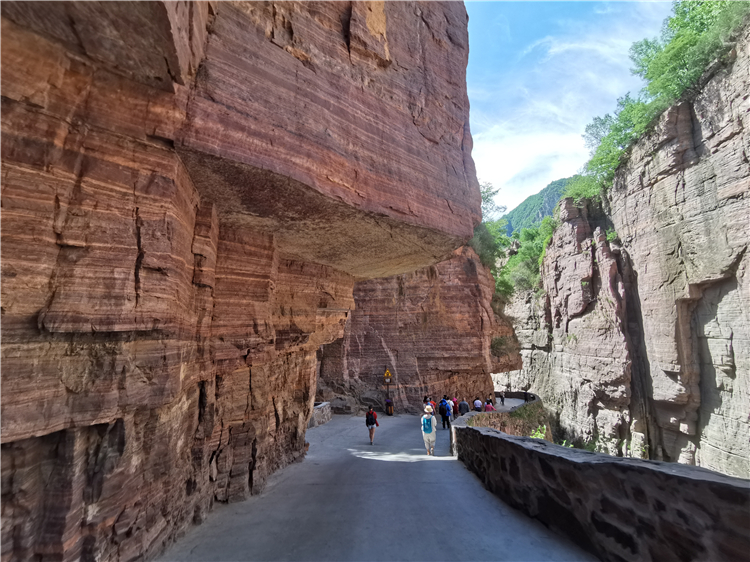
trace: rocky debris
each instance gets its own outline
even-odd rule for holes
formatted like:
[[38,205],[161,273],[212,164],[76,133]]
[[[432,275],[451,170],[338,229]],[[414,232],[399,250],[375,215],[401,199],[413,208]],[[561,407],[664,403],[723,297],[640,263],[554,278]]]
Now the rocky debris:
[[466,427],[467,420],[462,418],[453,424],[459,459],[482,480],[487,488],[512,506],[542,522],[605,561],[720,560],[739,560],[746,558],[750,543],[750,486],[747,480],[730,477],[696,467],[618,458],[557,446],[542,440],[511,436],[490,428]]
[[[596,437],[606,451],[704,466],[731,475],[750,477],[750,419],[750,291],[747,286],[750,201],[750,98],[750,28],[745,28],[730,64],[714,73],[698,95],[665,111],[652,132],[633,147],[628,162],[621,167],[605,202],[606,212],[575,208],[569,200],[561,204],[560,224],[544,259],[543,282],[547,296],[520,295],[509,309],[521,344],[524,367],[507,380],[499,376],[495,384],[535,390],[560,413],[560,424],[568,433],[588,441]],[[601,230],[609,227],[614,239],[609,243]]]
[[465,9],[457,3],[220,3],[4,2],[2,6],[2,169],[2,559],[115,560],[148,559],[193,522],[201,522],[215,501],[235,501],[261,490],[269,473],[305,454],[305,431],[313,412],[319,346],[341,338],[351,308],[354,278],[397,274],[439,261],[471,236],[481,201],[473,167],[464,76],[468,53]]
[[356,307],[347,321],[343,340],[322,347],[318,397],[323,400],[331,400],[334,411],[351,412],[370,405],[384,407],[386,390],[382,377],[386,368],[392,373],[390,392],[396,411],[420,412],[424,395],[440,398],[445,394],[471,399],[493,395],[493,388],[490,373],[499,369],[518,368],[520,364],[512,327],[492,310],[494,279],[471,248],[464,247],[455,251],[451,259],[410,274],[358,282],[353,290]]

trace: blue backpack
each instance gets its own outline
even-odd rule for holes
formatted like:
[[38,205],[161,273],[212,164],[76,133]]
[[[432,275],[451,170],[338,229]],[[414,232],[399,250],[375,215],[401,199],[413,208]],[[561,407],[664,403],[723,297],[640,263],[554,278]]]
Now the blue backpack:
[[422,428],[424,433],[431,433],[432,431],[432,425],[431,421],[432,417],[431,416],[426,418],[424,416],[422,419]]

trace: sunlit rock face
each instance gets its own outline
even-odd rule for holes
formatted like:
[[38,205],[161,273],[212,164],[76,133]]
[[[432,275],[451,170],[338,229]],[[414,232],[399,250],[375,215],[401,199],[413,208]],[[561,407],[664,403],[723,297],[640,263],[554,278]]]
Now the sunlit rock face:
[[646,378],[653,401],[652,415],[658,427],[658,441],[664,457],[746,477],[750,476],[749,412],[750,406],[750,259],[747,251],[750,240],[750,97],[750,28],[746,28],[733,54],[737,60],[709,80],[695,100],[673,106],[661,118],[654,133],[636,146],[626,167],[622,169],[609,196],[613,223],[631,257],[637,282],[647,369]]
[[202,520],[215,501],[235,501],[261,489],[269,473],[301,456],[316,391],[317,349],[343,336],[355,279],[398,274],[438,262],[469,238],[479,215],[479,192],[472,161],[464,75],[468,52],[465,9],[457,3],[363,3],[3,2],[2,7],[2,559],[119,560],[151,557],[192,522]]
[[[520,295],[511,308],[524,358],[524,368],[510,376],[510,385],[531,387],[560,413],[560,423],[568,432],[585,440],[597,439],[603,450],[699,465],[736,476],[750,477],[750,423],[750,302],[748,243],[750,239],[750,135],[750,30],[744,30],[727,66],[713,73],[693,100],[683,101],[663,113],[652,132],[635,145],[626,164],[621,167],[605,203],[608,212],[575,208],[569,200],[562,203],[561,227],[555,234],[543,265],[544,300]],[[618,239],[608,243],[603,231],[609,227],[616,232]]]
[[[493,393],[491,374],[495,370],[519,368],[520,362],[511,325],[494,312],[491,305],[495,280],[469,246],[455,251],[450,259],[410,274],[357,282],[354,291],[356,307],[347,322],[343,340],[322,347],[318,399],[331,400],[334,406],[348,412],[370,404],[384,407],[387,389],[397,412],[420,412],[425,394],[439,400],[444,394],[473,400],[477,396],[485,399]],[[383,375],[386,368],[392,373],[392,383],[389,390],[383,383]],[[504,342],[504,346],[496,346],[493,355],[492,340]]]
[[603,228],[596,224],[605,218],[596,208],[576,207],[572,200],[566,198],[560,205],[560,225],[547,248],[542,268],[543,296],[531,292],[515,295],[508,308],[508,315],[513,319],[523,358],[522,370],[494,377],[498,387],[530,388],[544,398],[545,406],[555,412],[559,426],[566,430],[566,437],[596,442],[600,450],[621,455],[630,453],[632,435],[628,435],[630,417],[632,360],[627,332],[627,305],[628,259],[620,245],[607,241]]

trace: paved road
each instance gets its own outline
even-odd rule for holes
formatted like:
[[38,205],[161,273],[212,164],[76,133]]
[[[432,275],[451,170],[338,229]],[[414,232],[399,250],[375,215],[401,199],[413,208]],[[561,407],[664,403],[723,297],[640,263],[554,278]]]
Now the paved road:
[[597,560],[509,506],[487,491],[478,479],[448,453],[449,431],[439,430],[435,457],[427,457],[422,441],[418,417],[405,415],[390,417],[380,416],[373,447],[369,442],[364,417],[335,416],[331,422],[308,431],[309,451],[305,460],[272,475],[264,493],[241,503],[218,506],[201,526],[194,527],[159,559],[163,561],[244,561],[267,560],[342,561],[468,561],[593,561]]

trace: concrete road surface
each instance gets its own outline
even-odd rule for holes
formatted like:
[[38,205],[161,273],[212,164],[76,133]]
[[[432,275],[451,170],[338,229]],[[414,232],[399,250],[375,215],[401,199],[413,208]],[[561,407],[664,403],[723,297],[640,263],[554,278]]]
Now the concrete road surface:
[[479,480],[448,453],[449,431],[438,429],[436,457],[427,456],[422,441],[419,417],[405,415],[390,417],[380,414],[374,445],[370,445],[364,417],[334,416],[332,421],[307,432],[310,448],[306,459],[271,476],[265,492],[244,502],[217,506],[201,526],[194,527],[161,557],[161,561],[259,561],[282,560],[317,561],[595,561],[594,557],[502,502],[484,488]]

